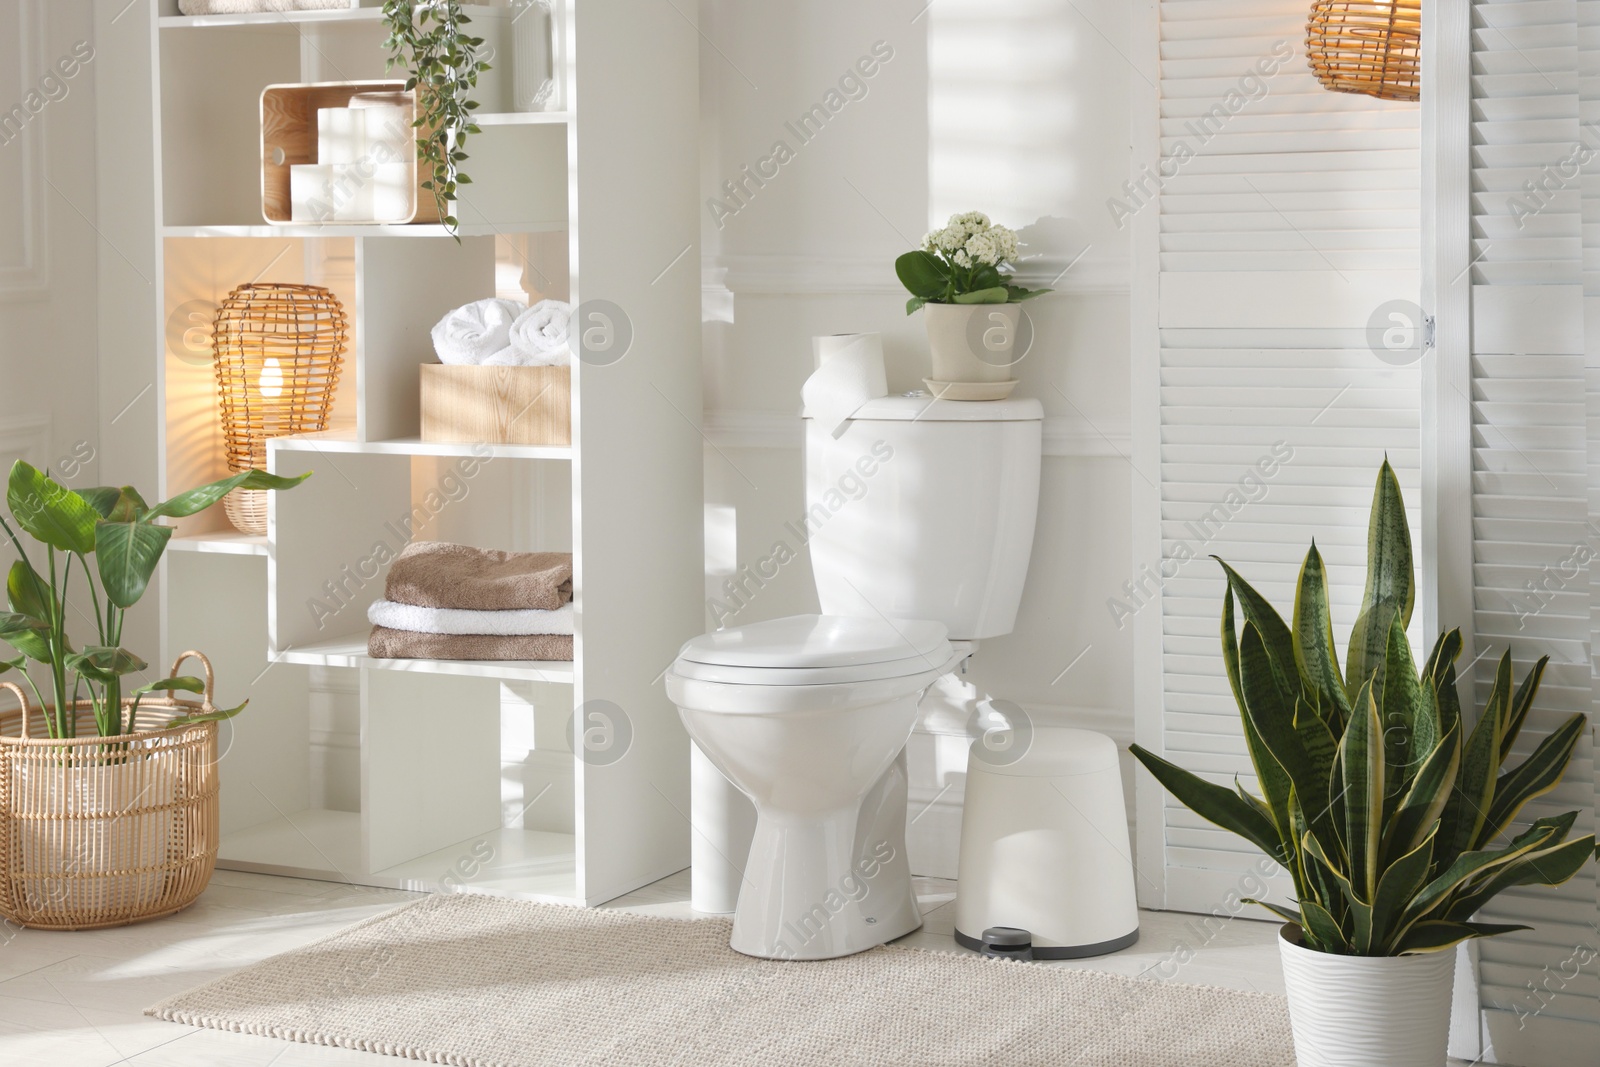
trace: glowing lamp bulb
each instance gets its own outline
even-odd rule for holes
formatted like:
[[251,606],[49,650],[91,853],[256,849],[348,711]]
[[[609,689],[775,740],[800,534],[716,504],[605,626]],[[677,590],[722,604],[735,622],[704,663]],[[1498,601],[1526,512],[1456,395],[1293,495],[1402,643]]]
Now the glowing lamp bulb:
[[283,394],[284,376],[278,359],[274,357],[268,357],[264,362],[258,383],[258,387],[261,397],[268,399],[277,399]]

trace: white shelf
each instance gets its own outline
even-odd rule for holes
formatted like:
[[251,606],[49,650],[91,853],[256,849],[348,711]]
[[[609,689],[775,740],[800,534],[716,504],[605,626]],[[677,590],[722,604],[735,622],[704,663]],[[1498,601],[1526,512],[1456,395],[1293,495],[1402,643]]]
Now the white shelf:
[[[367,871],[363,864],[360,813],[309,808],[225,835],[219,849],[218,866],[224,869],[307,878],[420,892],[433,892],[447,889],[561,903],[577,903],[576,866],[576,838],[571,834],[501,828],[488,832],[379,871]],[[469,877],[458,875],[459,883],[446,886],[441,880],[464,858],[479,858],[488,850],[493,856]]]
[[348,430],[273,439],[273,449],[318,452],[336,454],[495,458],[571,461],[573,454],[572,446],[545,446],[478,443],[425,442],[418,438],[401,438],[379,441],[358,442]]
[[572,117],[571,112],[492,112],[475,114],[472,121],[481,127],[511,125],[561,124],[571,123]]
[[[205,15],[173,15],[160,17],[157,24],[163,29],[181,29],[231,27],[267,27],[303,24],[330,23],[374,22],[382,20],[382,7],[358,7],[345,9],[231,14]],[[488,5],[465,5],[466,12],[475,19],[489,16],[495,9]],[[506,12],[502,8],[498,13],[503,16]]]
[[[264,223],[188,226],[163,226],[160,231],[165,238],[308,238],[365,237],[448,238],[452,237],[443,225],[435,224],[389,224],[385,223],[328,225],[304,224],[271,225]],[[567,229],[568,221],[564,220],[494,224],[462,224],[459,234],[464,237],[499,236],[515,233],[559,232]]]
[[263,535],[253,535],[236,532],[225,532],[173,537],[168,544],[168,550],[203,553],[266,556],[268,552],[268,539]]
[[533,681],[572,684],[574,677],[573,663],[569,661],[462,661],[407,659],[375,659],[368,654],[368,633],[341,636],[327,641],[293,647],[272,655],[274,661],[308,666],[362,668],[507,680]]

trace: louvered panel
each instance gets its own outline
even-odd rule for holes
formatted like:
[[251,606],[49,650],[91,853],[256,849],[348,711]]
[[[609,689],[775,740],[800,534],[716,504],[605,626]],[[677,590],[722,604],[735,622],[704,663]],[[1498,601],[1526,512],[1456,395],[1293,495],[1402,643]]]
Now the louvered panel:
[[[1536,287],[1577,287],[1585,257],[1585,182],[1578,172],[1580,93],[1577,5],[1570,0],[1524,0],[1474,4],[1472,198],[1476,313],[1493,329],[1478,331],[1472,366],[1474,594],[1473,622],[1480,658],[1469,674],[1475,709],[1487,700],[1499,655],[1511,650],[1520,675],[1542,653],[1553,659],[1512,759],[1521,759],[1567,715],[1596,707],[1592,650],[1596,598],[1586,557],[1577,550],[1591,539],[1593,465],[1585,358],[1576,351],[1547,353],[1549,340],[1584,336],[1579,302],[1561,299],[1541,305],[1565,322],[1511,321],[1507,310],[1535,299]],[[1590,970],[1540,994],[1534,987],[1594,930],[1595,886],[1591,873],[1555,889],[1528,887],[1504,894],[1483,911],[1485,921],[1522,922],[1536,929],[1480,943],[1481,998],[1485,1008],[1557,1019],[1592,1021],[1600,985]],[[1585,738],[1561,786],[1525,807],[1517,828],[1536,818],[1579,809],[1578,834],[1594,828],[1593,744]],[[1483,288],[1516,287],[1508,300],[1491,300]]]
[[[1168,163],[1162,190],[1160,271],[1178,273],[1225,271],[1414,271],[1419,247],[1417,190],[1418,150],[1417,108],[1345,94],[1329,94],[1316,84],[1301,55],[1306,11],[1303,3],[1245,2],[1226,6],[1197,0],[1165,0],[1161,5],[1161,153]],[[1263,75],[1263,62],[1276,68]]]
[[[1365,523],[1377,467],[1387,449],[1413,505],[1420,504],[1417,367],[1386,364],[1368,347],[1367,322],[1384,301],[1417,297],[1420,234],[1418,110],[1414,106],[1327,92],[1315,83],[1302,55],[1306,7],[1302,0],[1161,0],[1160,149],[1169,162],[1160,190],[1158,264],[1161,273],[1159,471],[1163,571],[1159,650],[1164,692],[1163,744],[1169,758],[1221,782],[1256,786],[1220,655],[1219,622],[1224,584],[1210,553],[1226,558],[1286,614],[1292,610],[1296,577],[1308,545],[1315,538],[1329,567],[1336,632],[1344,641],[1357,613],[1365,567]],[[1209,910],[1259,856],[1248,846],[1168,799],[1162,808],[1168,869],[1167,906]],[[1270,77],[1250,74],[1253,64],[1293,48]]]

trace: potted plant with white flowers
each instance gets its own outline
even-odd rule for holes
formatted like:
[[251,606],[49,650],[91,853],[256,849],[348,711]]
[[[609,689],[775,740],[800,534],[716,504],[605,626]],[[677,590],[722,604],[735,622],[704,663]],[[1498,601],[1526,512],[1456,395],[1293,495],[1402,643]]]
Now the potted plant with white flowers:
[[[1437,1067],[1446,1061],[1455,945],[1528,927],[1478,921],[1477,912],[1497,894],[1513,886],[1560,885],[1595,857],[1595,836],[1570,837],[1577,811],[1514,824],[1527,801],[1554,790],[1587,726],[1584,715],[1572,715],[1555,727],[1518,765],[1503,770],[1528,719],[1548,657],[1541,658],[1515,686],[1510,653],[1502,655],[1483,713],[1473,722],[1459,704],[1455,663],[1463,647],[1459,630],[1442,634],[1419,669],[1405,635],[1414,602],[1411,543],[1398,481],[1386,459],[1379,474],[1370,518],[1366,587],[1341,671],[1331,625],[1326,570],[1314,543],[1300,571],[1292,621],[1286,623],[1254,588],[1223,562],[1228,584],[1222,611],[1222,652],[1261,795],[1201,778],[1134,744],[1131,751],[1176,798],[1210,821],[1243,837],[1283,864],[1293,883],[1296,908],[1257,901],[1285,919],[1280,946],[1298,1063],[1303,1067]],[[1235,599],[1244,615],[1242,628],[1235,625]]]
[[950,383],[1009,383],[1022,302],[1051,291],[1018,286],[1004,269],[1013,264],[1020,250],[1016,232],[994,223],[981,211],[953,215],[945,227],[927,233],[920,249],[901,255],[895,262],[896,273],[911,295],[906,306],[908,315],[924,309],[932,358],[933,377],[928,383],[937,392]]

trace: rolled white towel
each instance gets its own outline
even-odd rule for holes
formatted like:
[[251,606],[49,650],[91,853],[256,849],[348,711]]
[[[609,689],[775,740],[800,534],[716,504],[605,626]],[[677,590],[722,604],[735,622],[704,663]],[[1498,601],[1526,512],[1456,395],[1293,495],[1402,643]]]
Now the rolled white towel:
[[574,608],[570,602],[555,610],[502,610],[492,611],[422,607],[379,599],[370,606],[368,616],[371,623],[388,629],[430,634],[517,636],[574,634]]
[[431,334],[435,350],[441,362],[448,365],[480,365],[509,348],[510,327],[524,309],[514,301],[497,298],[490,298],[471,303],[449,313],[436,324]]
[[569,365],[571,361],[569,337],[571,305],[558,300],[542,300],[530,307],[518,317],[511,327],[509,343],[517,358],[517,365],[534,366],[558,366]]

